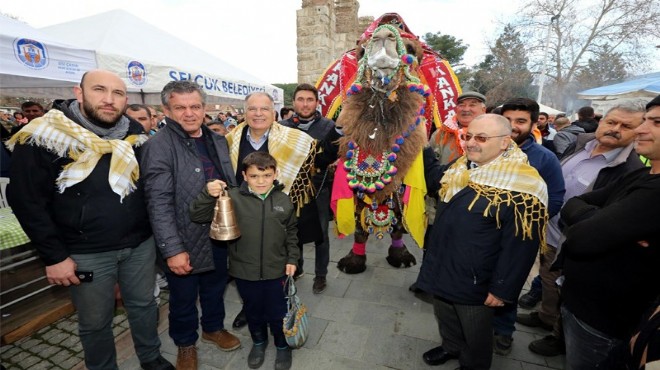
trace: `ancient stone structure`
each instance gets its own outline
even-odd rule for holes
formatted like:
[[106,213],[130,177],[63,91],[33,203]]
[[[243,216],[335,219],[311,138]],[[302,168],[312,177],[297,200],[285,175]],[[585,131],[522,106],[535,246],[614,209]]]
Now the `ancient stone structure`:
[[297,10],[297,37],[298,83],[315,83],[328,65],[339,57],[346,51],[352,49],[361,34],[373,20],[373,17],[358,17],[359,2],[355,0],[303,0],[301,9]]

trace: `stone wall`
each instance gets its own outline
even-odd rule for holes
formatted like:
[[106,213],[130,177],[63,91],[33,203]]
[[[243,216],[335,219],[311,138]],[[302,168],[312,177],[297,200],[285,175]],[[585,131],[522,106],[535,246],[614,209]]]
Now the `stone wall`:
[[373,17],[358,17],[359,4],[357,0],[303,0],[301,9],[297,10],[297,51],[298,83],[310,83],[314,84],[330,63],[347,51],[355,47],[356,41],[369,24],[373,21]]

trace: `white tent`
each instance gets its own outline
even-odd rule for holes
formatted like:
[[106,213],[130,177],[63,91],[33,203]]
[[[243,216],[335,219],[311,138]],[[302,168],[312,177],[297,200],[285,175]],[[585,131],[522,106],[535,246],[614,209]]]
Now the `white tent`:
[[129,101],[151,104],[160,104],[159,94],[166,83],[175,80],[193,80],[202,86],[209,97],[208,102],[239,104],[250,92],[261,91],[271,94],[277,103],[283,102],[283,90],[260,80],[256,77],[225,62],[212,55],[145,22],[141,19],[123,10],[111,11],[43,28],[44,32],[84,47],[95,50],[99,68],[115,71],[125,82],[129,92]]
[[544,112],[548,114],[549,115],[556,115],[564,112],[558,110],[553,108],[539,103],[540,111],[540,112]]
[[84,72],[96,68],[96,60],[94,51],[74,47],[66,44],[46,33],[14,19],[0,15],[0,95],[7,96],[26,96],[46,98],[66,98],[73,97],[72,87],[78,84]]

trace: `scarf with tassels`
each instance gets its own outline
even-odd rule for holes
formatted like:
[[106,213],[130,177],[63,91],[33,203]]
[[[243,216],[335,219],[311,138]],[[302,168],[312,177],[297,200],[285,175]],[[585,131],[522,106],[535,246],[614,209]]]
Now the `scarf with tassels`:
[[27,144],[42,147],[62,157],[69,157],[74,161],[64,166],[56,181],[59,192],[63,193],[65,189],[83,181],[90,175],[101,157],[105,154],[112,154],[108,179],[110,186],[115,193],[119,195],[121,201],[136,188],[136,183],[139,178],[139,169],[133,146],[138,147],[149,138],[145,135],[130,135],[123,140],[114,139],[110,140],[105,140],[66,117],[60,110],[52,109],[45,115],[32,121],[5,143],[12,152],[16,144]]
[[[275,121],[271,126],[268,136],[268,153],[275,158],[278,168],[278,181],[284,185],[283,192],[288,195],[296,207],[298,216],[302,207],[313,200],[315,192],[312,183],[312,177],[314,173],[314,161],[317,151],[316,140],[302,131],[284,126]],[[239,165],[238,158],[242,131],[250,128],[244,121],[226,136],[229,145],[230,157],[233,168],[237,169]]]
[[513,143],[502,155],[487,164],[469,170],[466,156],[459,158],[445,173],[441,181],[440,200],[447,203],[460,191],[467,186],[473,189],[476,193],[475,197],[468,207],[470,211],[478,199],[482,197],[488,200],[489,204],[484,211],[484,217],[489,216],[492,206],[496,218],[497,226],[501,226],[499,215],[499,207],[513,205],[516,209],[515,214],[516,236],[520,236],[524,239],[534,239],[533,230],[537,229],[541,250],[545,251],[545,227],[548,218],[547,211],[548,197],[546,184],[535,169],[528,164],[527,156]]

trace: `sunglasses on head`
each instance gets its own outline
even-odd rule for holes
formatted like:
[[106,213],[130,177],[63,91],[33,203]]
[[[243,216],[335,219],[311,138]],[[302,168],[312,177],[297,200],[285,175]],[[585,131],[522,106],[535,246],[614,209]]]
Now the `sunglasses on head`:
[[460,136],[461,140],[465,141],[466,142],[470,141],[472,139],[479,143],[484,143],[490,139],[493,138],[510,136],[506,134],[504,135],[490,136],[478,135],[468,134],[470,133],[466,134],[461,134]]

